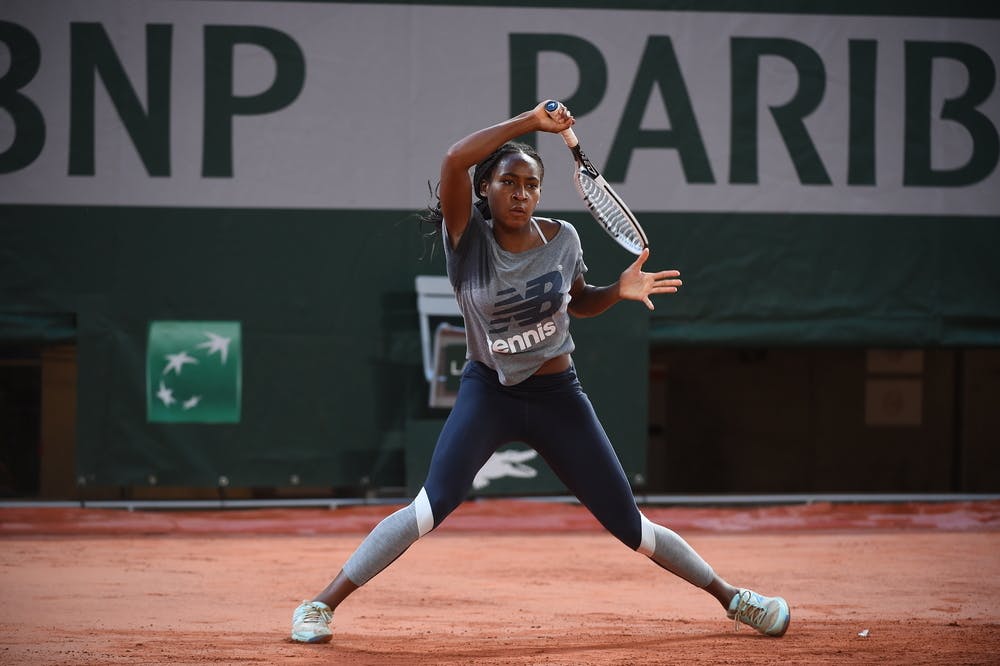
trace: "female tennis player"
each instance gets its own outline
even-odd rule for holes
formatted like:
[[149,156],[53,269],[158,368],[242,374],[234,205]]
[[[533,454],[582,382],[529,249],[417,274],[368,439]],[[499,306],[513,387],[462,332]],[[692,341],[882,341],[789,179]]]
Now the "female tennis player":
[[437,205],[428,211],[428,219],[440,225],[448,271],[466,325],[468,357],[455,404],[437,441],[425,482],[413,502],[382,520],[348,559],[335,579],[312,600],[304,601],[292,614],[292,640],[309,643],[330,641],[333,612],[343,600],[394,561],[418,539],[438,526],[467,496],[476,473],[502,443],[521,440],[535,448],[559,478],[604,527],[628,547],[716,598],[733,621],[747,624],[765,635],[783,636],[790,621],[789,605],[781,597],[769,597],[728,584],[676,533],[647,519],[639,510],[622,467],[577,377],[571,356],[575,346],[569,331],[570,316],[596,316],[622,300],[640,301],[653,310],[652,295],[675,293],[681,285],[678,271],[644,272],[650,249],[646,248],[611,286],[587,285],[581,245],[576,230],[568,222],[535,216],[545,171],[540,156],[529,146],[512,142],[517,136],[538,131],[557,133],[575,124],[571,114],[562,106],[551,117],[543,105],[464,137],[448,150],[442,162]]

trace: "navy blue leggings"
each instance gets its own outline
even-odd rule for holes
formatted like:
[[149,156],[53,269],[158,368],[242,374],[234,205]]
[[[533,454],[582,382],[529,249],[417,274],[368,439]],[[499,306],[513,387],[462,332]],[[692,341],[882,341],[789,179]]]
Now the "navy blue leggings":
[[430,503],[436,528],[466,498],[476,474],[494,452],[505,443],[516,441],[524,442],[536,450],[565,485],[591,512],[604,527],[630,548],[637,549],[641,540],[641,518],[627,479],[615,452],[572,368],[561,373],[533,376],[514,386],[503,386],[494,371],[481,363],[469,361],[463,374],[455,405],[437,441],[424,487]]

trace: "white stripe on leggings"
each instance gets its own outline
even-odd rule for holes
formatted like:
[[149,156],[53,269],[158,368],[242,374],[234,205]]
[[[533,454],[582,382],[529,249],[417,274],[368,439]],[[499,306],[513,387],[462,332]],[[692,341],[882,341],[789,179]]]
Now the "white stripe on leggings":
[[640,513],[641,521],[641,541],[638,548],[638,552],[648,557],[652,557],[655,551],[655,535],[652,523],[644,515]]
[[434,519],[432,510],[425,488],[422,487],[420,491],[414,500],[413,504],[415,511],[417,522],[419,536],[421,537],[433,529],[434,525]]

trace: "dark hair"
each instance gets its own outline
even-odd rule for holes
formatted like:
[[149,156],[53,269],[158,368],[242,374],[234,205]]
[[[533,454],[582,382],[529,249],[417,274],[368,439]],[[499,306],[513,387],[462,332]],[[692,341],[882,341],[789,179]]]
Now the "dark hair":
[[[483,181],[490,179],[497,163],[506,155],[520,153],[532,158],[538,163],[540,170],[540,180],[544,180],[544,165],[540,156],[534,147],[526,143],[514,142],[507,142],[502,145],[476,166],[472,179],[473,191],[476,198],[475,206],[479,209],[485,219],[490,219],[491,213],[487,200],[480,195],[480,186]],[[424,210],[420,216],[421,221],[431,224],[439,228],[443,221],[443,216],[440,206],[440,199],[437,187],[432,187],[428,181],[428,187],[435,202]]]

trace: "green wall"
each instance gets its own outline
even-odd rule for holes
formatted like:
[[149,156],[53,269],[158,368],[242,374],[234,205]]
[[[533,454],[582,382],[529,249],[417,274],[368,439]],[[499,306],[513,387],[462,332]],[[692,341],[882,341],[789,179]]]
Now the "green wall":
[[642,218],[659,259],[681,270],[686,283],[681,296],[654,314],[651,324],[651,340],[669,345],[822,345],[911,347],[1000,346],[1000,218],[861,215],[645,213]]
[[[418,471],[405,469],[408,423],[441,421],[447,412],[426,407],[427,385],[422,375],[413,276],[444,273],[442,253],[409,211],[321,211],[5,206],[0,224],[0,341],[73,339],[79,344],[78,472],[92,485],[146,485],[152,475],[160,485],[215,486],[222,475],[234,486],[287,486],[293,474],[303,486],[358,486],[366,476],[373,485],[401,486]],[[907,347],[996,346],[1000,341],[1000,222],[985,219],[668,215],[642,214],[655,251],[648,267],[681,269],[686,284],[678,295],[658,298],[654,314],[633,303],[620,304],[601,317],[575,321],[576,360],[582,379],[630,475],[645,473],[648,365],[650,345],[884,346]],[[145,409],[145,337],[151,320],[233,320],[242,322],[244,355],[242,419],[239,424],[148,424]],[[611,283],[629,260],[584,214],[556,212],[574,222],[582,234],[591,283]]]
[[[90,485],[147,485],[153,475],[158,485],[216,486],[221,475],[233,486],[288,486],[294,474],[302,486],[358,486],[366,476],[373,485],[405,485],[405,432],[407,421],[445,418],[447,412],[427,408],[427,385],[422,374],[414,276],[421,273],[444,274],[443,255],[409,211],[368,212],[7,206],[0,223],[0,312],[5,313],[0,341],[23,339],[28,321],[36,339],[73,337],[65,322],[75,319],[79,362],[77,469]],[[146,334],[151,320],[233,320],[242,322],[243,354],[242,421],[237,424],[163,424],[146,422]],[[583,381],[631,474],[645,469],[646,318],[641,307],[619,306],[599,319],[576,321],[577,361]],[[602,237],[594,237],[587,254],[596,279],[612,281],[628,257]]]

